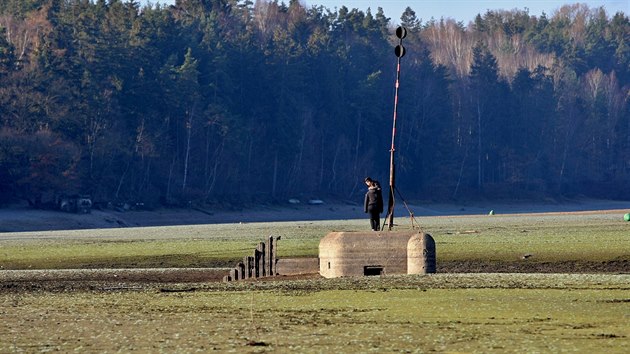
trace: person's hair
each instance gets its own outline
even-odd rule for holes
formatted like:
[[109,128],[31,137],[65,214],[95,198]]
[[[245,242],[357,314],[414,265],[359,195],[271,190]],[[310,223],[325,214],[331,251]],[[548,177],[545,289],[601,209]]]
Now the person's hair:
[[374,181],[369,177],[367,177],[363,180],[366,182],[370,182],[370,183]]

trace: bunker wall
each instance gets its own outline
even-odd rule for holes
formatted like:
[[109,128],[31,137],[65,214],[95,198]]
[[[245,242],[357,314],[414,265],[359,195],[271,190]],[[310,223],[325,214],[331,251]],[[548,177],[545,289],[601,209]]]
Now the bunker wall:
[[330,233],[320,241],[319,249],[320,265],[320,275],[327,278],[384,274],[407,274],[407,251],[409,240],[418,231],[405,231],[403,232],[336,232]]

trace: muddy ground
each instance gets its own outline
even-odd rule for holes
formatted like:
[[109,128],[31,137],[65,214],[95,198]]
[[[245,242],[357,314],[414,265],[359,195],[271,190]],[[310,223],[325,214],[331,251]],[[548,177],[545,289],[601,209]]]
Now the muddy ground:
[[[174,269],[128,269],[24,270],[4,271],[0,272],[0,292],[25,291],[72,291],[77,290],[98,291],[141,290],[147,288],[155,288],[170,289],[171,284],[184,285],[174,291],[192,291],[196,289],[195,284],[213,282],[222,282],[225,275],[229,274],[229,268],[196,268]],[[629,261],[594,262],[572,262],[538,263],[524,261],[511,263],[469,262],[439,262],[437,273],[452,273],[456,274],[467,273],[538,273],[561,274],[627,274],[630,270]],[[317,279],[322,278],[316,271],[300,274],[280,275],[264,278],[243,280],[240,282],[260,282]]]

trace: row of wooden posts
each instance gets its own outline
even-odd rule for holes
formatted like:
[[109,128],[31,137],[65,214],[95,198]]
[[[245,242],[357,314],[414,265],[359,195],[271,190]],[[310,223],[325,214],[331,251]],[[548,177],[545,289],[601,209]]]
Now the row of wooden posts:
[[269,236],[268,240],[265,242],[260,242],[255,249],[252,256],[245,256],[242,261],[237,264],[235,268],[231,269],[228,275],[223,278],[224,282],[236,281],[245,279],[266,277],[273,276],[277,274],[276,266],[277,262],[276,249],[276,244],[280,237]]

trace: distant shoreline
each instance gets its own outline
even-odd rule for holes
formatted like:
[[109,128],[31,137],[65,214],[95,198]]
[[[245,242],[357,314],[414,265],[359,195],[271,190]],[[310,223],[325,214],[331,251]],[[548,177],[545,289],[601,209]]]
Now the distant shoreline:
[[[338,202],[318,205],[299,204],[295,205],[264,206],[236,211],[202,209],[175,209],[163,208],[152,211],[133,211],[123,212],[111,210],[94,210],[89,214],[76,214],[57,211],[32,209],[25,205],[18,205],[0,209],[0,232],[13,232],[133,227],[230,223],[300,221],[361,219],[366,217],[361,205]],[[599,211],[624,214],[630,211],[630,201],[621,201],[582,199],[558,203],[510,202],[500,201],[467,202],[462,204],[434,203],[408,205],[415,217],[434,216],[451,216],[488,214],[491,210],[495,215],[506,214],[586,212]],[[395,210],[395,217],[405,217],[409,215],[404,205],[398,203]]]

